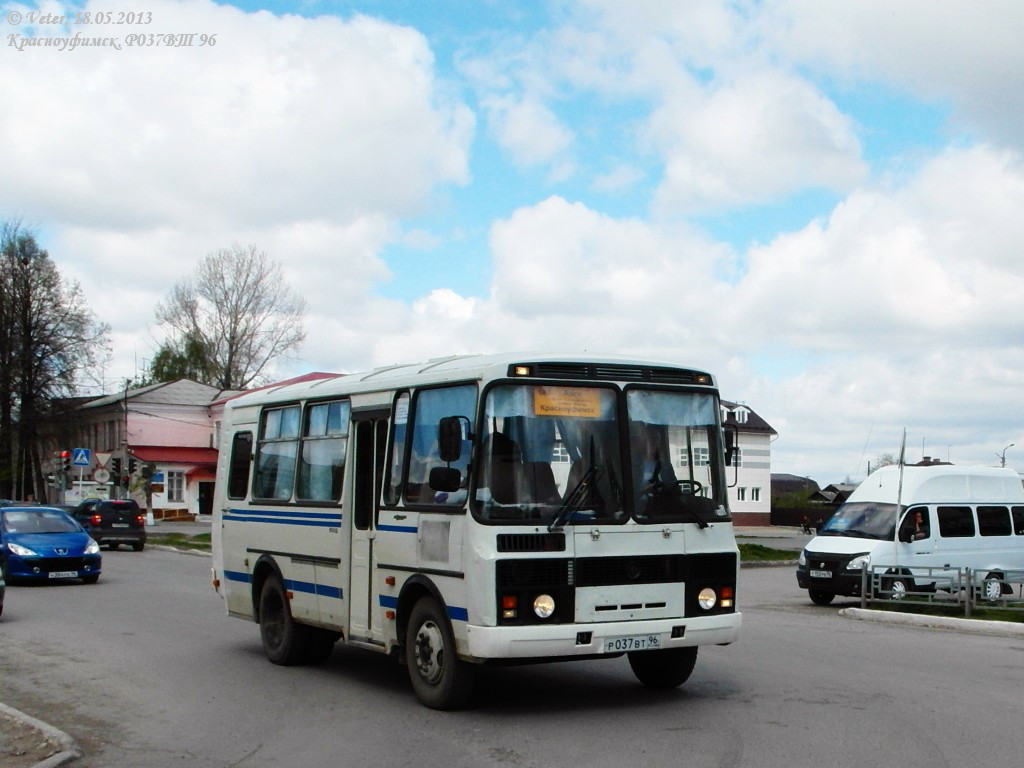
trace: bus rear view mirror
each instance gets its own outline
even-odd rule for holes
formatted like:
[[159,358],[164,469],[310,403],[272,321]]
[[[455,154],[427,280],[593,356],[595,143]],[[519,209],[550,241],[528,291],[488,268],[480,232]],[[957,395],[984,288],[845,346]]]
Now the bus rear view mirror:
[[429,476],[429,485],[432,490],[442,492],[453,492],[460,489],[461,481],[461,474],[459,470],[451,467],[435,467],[431,469]]

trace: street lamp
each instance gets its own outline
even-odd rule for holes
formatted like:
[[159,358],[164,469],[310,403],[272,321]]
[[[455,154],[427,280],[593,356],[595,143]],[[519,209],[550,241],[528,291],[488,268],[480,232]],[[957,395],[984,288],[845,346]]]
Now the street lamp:
[[1011,444],[1006,446],[999,455],[1001,460],[1001,467],[1005,467],[1005,457],[1006,451],[1010,448],[1014,447],[1015,444]]

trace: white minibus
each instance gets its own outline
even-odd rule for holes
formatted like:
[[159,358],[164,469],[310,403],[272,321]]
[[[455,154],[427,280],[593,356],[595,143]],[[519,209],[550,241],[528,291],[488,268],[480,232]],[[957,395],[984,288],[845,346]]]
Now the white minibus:
[[998,581],[1009,570],[1024,570],[1024,487],[1017,472],[1012,469],[933,464],[883,467],[868,476],[806,546],[798,561],[797,580],[815,604],[828,605],[836,595],[853,596],[861,595],[861,570],[866,566],[894,575],[886,580],[885,591],[897,599],[907,591],[936,588],[931,569],[971,569],[993,580],[986,585],[997,597],[1004,585]]
[[719,395],[711,373],[647,360],[562,355],[495,355],[456,357],[272,386],[224,401],[215,501],[213,581],[230,615],[259,623],[264,652],[273,663],[288,665],[326,660],[337,642],[391,655],[407,665],[415,694],[427,706],[444,710],[466,704],[479,665],[627,656],[634,674],[645,686],[676,687],[690,677],[699,646],[729,644],[737,639],[742,619],[735,602],[739,559],[727,497],[725,459],[735,435],[721,427]]

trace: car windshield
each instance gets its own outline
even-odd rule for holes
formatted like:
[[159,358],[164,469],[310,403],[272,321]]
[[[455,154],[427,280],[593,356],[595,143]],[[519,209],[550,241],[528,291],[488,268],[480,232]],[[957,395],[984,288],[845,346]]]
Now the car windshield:
[[841,536],[886,540],[893,540],[898,505],[890,503],[870,502],[848,502],[840,507],[819,532],[820,535]]
[[474,511],[482,520],[497,522],[569,525],[580,522],[620,522],[626,520],[625,495],[615,389],[590,386],[543,386],[515,384],[494,386],[487,395],[480,439],[480,459],[477,463]]
[[669,521],[695,522],[703,528],[709,523],[730,519],[722,461],[717,399],[711,394],[630,389],[626,398],[629,417],[630,460],[634,510],[638,520],[643,523],[657,523]]
[[3,513],[3,530],[8,533],[32,533],[37,534],[68,533],[80,531],[80,526],[70,517],[62,511],[54,509],[38,509],[28,510],[6,509]]

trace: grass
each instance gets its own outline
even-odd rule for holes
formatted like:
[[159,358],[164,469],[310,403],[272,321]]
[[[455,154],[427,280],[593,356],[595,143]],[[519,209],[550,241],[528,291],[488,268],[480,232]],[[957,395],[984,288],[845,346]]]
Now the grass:
[[909,597],[895,602],[868,602],[868,608],[872,610],[885,611],[931,616],[1017,623],[1024,623],[1024,612],[1018,603],[1016,608],[1010,609],[989,608],[982,606],[976,606],[972,609],[970,617],[966,617],[963,603],[951,600],[945,601],[931,601],[920,598]]
[[178,549],[187,550],[192,549],[206,551],[211,551],[211,534],[207,533],[199,534],[169,533],[151,533],[147,537],[148,543],[174,547]]
[[739,543],[740,557],[742,562],[762,562],[785,561],[795,561],[799,556],[799,551],[793,550],[783,550],[775,549],[758,544]]

